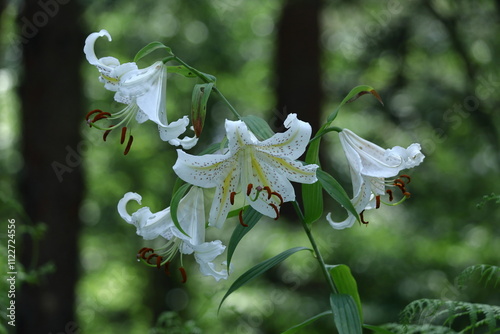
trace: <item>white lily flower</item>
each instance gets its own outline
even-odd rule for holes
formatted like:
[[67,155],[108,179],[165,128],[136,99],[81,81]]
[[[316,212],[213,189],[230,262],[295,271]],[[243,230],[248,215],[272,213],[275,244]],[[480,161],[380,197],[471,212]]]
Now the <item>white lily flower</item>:
[[278,219],[280,207],[284,202],[294,201],[295,193],[290,181],[302,183],[313,183],[317,181],[316,174],[317,164],[304,165],[296,160],[303,154],[311,136],[311,127],[308,123],[298,120],[296,114],[290,114],[284,122],[287,131],[283,133],[278,133],[266,140],[260,142],[248,128],[244,122],[226,120],[225,124],[228,141],[228,150],[223,154],[214,154],[199,156],[194,156],[177,149],[178,158],[173,168],[177,175],[185,181],[194,185],[205,188],[217,187],[209,216],[209,224],[220,228],[223,224],[231,207],[234,203],[235,195],[243,192],[246,201],[257,211],[267,216]]
[[[421,148],[419,143],[411,144],[407,149],[397,146],[391,149],[384,149],[358,136],[348,129],[345,129],[339,133],[341,144],[349,164],[353,187],[353,196],[352,203],[364,223],[362,215],[363,211],[379,207],[380,201],[380,196],[389,194],[392,201],[392,190],[386,190],[386,185],[398,187],[402,191],[405,198],[410,195],[405,188],[405,184],[411,179],[406,175],[402,175],[401,178],[394,180],[384,180],[387,178],[392,178],[396,176],[403,170],[418,166],[424,159],[424,155],[420,152]],[[333,222],[330,212],[326,218],[332,227],[336,229],[342,229],[351,227],[357,219],[350,213],[348,213],[348,218],[342,222]]]
[[[150,120],[157,123],[161,139],[177,146],[181,145],[185,149],[191,149],[197,142],[197,137],[180,139],[177,138],[185,132],[190,120],[185,116],[174,122],[168,123],[167,119],[166,108],[167,68],[160,60],[146,68],[140,70],[134,62],[122,64],[115,57],[105,57],[98,59],[94,50],[95,41],[100,37],[107,37],[110,42],[112,36],[104,29],[99,32],[92,33],[87,37],[84,48],[84,52],[89,63],[97,67],[100,73],[99,80],[104,83],[106,89],[116,92],[114,96],[115,101],[128,105],[123,109],[115,113],[104,112],[99,110],[94,110],[87,115],[87,122],[91,125],[106,131],[105,138],[111,129],[123,126],[121,142],[124,142],[129,122],[135,117],[136,121],[140,123]],[[106,128],[99,127],[94,123],[102,119],[119,120],[118,123]],[[133,139],[130,135],[126,151],[127,153]],[[94,118],[90,121],[90,116],[95,114]]]
[[[118,211],[120,215],[126,222],[135,226],[138,234],[146,240],[151,240],[161,237],[168,240],[165,246],[159,249],[144,248],[139,251],[138,257],[143,259],[149,264],[159,267],[163,265],[168,274],[168,266],[177,252],[184,254],[193,254],[200,267],[200,271],[205,275],[214,277],[217,281],[221,279],[227,279],[228,273],[225,269],[217,271],[213,262],[217,257],[224,252],[225,247],[220,240],[205,242],[205,215],[203,195],[203,189],[193,186],[190,191],[182,198],[179,204],[177,213],[180,226],[188,235],[183,234],[175,225],[172,219],[169,207],[156,213],[152,213],[148,207],[142,207],[131,215],[127,211],[126,206],[128,202],[133,200],[141,204],[142,197],[138,194],[130,192],[125,194],[118,204]],[[182,265],[182,256],[181,258],[181,272],[185,281],[186,275]]]

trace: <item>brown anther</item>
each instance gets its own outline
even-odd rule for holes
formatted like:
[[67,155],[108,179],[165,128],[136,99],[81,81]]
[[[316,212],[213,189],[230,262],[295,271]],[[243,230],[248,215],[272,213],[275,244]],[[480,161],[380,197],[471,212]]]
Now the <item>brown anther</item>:
[[407,192],[403,192],[403,195],[408,198],[411,197],[411,193]]
[[164,266],[164,270],[166,275],[169,276],[170,276],[170,273],[169,268],[170,262],[166,262]]
[[185,269],[182,267],[180,267],[179,270],[181,274],[182,278],[181,284],[182,283],[186,283],[187,281],[187,275]]
[[276,215],[276,219],[275,217],[274,220],[278,220],[280,216],[278,207],[274,204],[273,203],[269,203],[269,205],[275,210],[277,217]]
[[387,189],[386,192],[389,196],[389,201],[393,201],[393,193],[391,189]]
[[127,145],[124,151],[124,155],[127,155],[129,152],[133,141],[133,137],[134,136],[130,135]]
[[271,198],[272,194],[272,192],[269,186],[265,186],[264,188],[263,186],[263,190],[266,190],[268,194],[268,200]]
[[236,193],[237,192],[231,192],[230,197],[230,204],[233,205],[234,205],[234,201]]
[[249,196],[252,190],[253,186],[253,184],[248,184],[247,189],[247,193],[246,191],[247,196]]
[[281,206],[284,203],[283,198],[280,194],[276,192],[272,192],[271,194],[277,197],[278,197],[278,198],[280,201],[279,205]]
[[92,121],[90,122],[94,123],[99,120],[104,119],[112,115],[108,112],[102,112],[98,114],[92,119]]
[[244,223],[243,218],[243,210],[240,210],[239,214],[238,215],[240,224],[244,227],[248,227],[248,225]]
[[161,263],[163,259],[161,256],[157,256],[156,262],[157,268],[158,270],[161,266]]
[[406,185],[403,180],[399,179],[395,179],[397,180],[394,180],[394,184],[398,184],[402,186],[403,187],[407,186]]
[[123,127],[121,131],[121,137],[120,144],[123,144],[124,143],[127,130],[127,127]]
[[138,259],[142,259],[146,260],[146,253],[155,251],[151,248],[143,247],[145,248],[141,248],[138,253],[137,256]]
[[377,209],[380,208],[380,195],[378,195],[374,198],[376,199],[376,204],[375,208]]
[[411,181],[411,177],[409,175],[403,174],[399,176],[401,177],[399,178],[403,178],[407,179],[406,185],[407,183],[408,185]]
[[364,215],[364,209],[359,215],[362,223],[366,225],[367,224],[370,222],[364,220],[363,213]]
[[106,141],[107,137],[112,130],[111,128],[115,127],[113,126],[115,125],[111,125],[110,128],[111,129],[106,130],[103,135],[103,141]]
[[156,253],[154,253],[150,255],[146,258],[146,262],[149,264],[153,264],[150,262],[151,259],[158,256]]
[[403,193],[407,191],[406,190],[404,184],[397,182],[395,182],[394,185],[395,186],[399,188]]
[[102,110],[99,109],[95,109],[91,111],[87,113],[87,114],[85,118],[87,122],[90,122],[89,117],[90,119],[90,116],[96,113],[102,113]]

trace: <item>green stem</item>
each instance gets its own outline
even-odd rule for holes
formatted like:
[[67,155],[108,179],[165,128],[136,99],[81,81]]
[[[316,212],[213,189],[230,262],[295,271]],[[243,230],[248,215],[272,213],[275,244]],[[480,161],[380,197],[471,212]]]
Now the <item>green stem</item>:
[[[174,56],[173,60],[177,61],[188,69],[201,79],[206,83],[214,82],[215,81],[207,77],[207,75],[203,73],[192,67],[176,56]],[[226,98],[218,89],[218,88],[214,86],[213,90],[222,100],[228,107],[235,116],[239,119],[241,119],[240,115],[237,111]]]
[[310,228],[307,224],[304,216],[296,200],[293,204],[295,210],[300,220],[308,238],[312,246],[318,262],[320,266],[322,272],[333,294],[338,294],[338,289],[337,289],[333,280],[327,269],[324,261],[320,251],[312,234]]

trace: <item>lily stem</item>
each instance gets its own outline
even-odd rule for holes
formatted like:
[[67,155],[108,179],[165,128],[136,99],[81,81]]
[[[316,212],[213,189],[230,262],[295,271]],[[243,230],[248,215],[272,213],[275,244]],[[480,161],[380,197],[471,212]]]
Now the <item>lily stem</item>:
[[320,268],[333,294],[337,294],[339,293],[337,288],[332,278],[327,269],[324,261],[320,251],[312,234],[309,225],[306,223],[305,218],[296,200],[293,204],[295,210],[300,220],[308,238],[312,246],[317,260],[320,266]]
[[[178,62],[184,66],[206,83],[216,82],[215,81],[215,79],[212,79],[208,77],[205,73],[201,72],[187,64],[181,59],[176,56],[174,56],[174,60]],[[215,85],[212,90],[217,94],[228,107],[235,116],[239,119],[241,119],[241,116],[222,93]]]

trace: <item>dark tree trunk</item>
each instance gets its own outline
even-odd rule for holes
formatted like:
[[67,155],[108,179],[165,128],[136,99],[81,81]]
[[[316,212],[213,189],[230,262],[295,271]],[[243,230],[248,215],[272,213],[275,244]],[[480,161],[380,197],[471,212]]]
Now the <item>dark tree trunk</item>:
[[[323,95],[321,73],[320,22],[320,15],[322,7],[322,0],[286,0],[283,6],[278,24],[277,39],[277,47],[275,59],[277,110],[272,128],[277,131],[284,130],[283,122],[289,113],[296,113],[299,119],[310,123],[313,129],[313,135],[319,129]],[[295,219],[295,212],[291,205],[285,204],[280,211],[282,216]],[[302,198],[301,186],[294,184],[296,198]]]
[[278,25],[276,64],[276,78],[277,108],[283,118],[273,124],[279,128],[288,114],[297,113],[300,119],[309,122],[315,131],[319,129],[323,92],[322,94],[320,62],[321,58],[320,40],[320,14],[322,6],[322,0],[287,0],[284,5]]
[[[23,240],[21,260],[27,271],[48,263],[55,265],[54,272],[41,276],[35,284],[24,284],[21,289],[18,304],[17,333],[78,333],[75,315],[75,287],[78,275],[78,235],[80,223],[78,213],[84,188],[81,169],[81,156],[82,142],[79,133],[79,127],[82,123],[83,108],[82,83],[79,72],[82,59],[84,38],[81,26],[81,9],[77,1],[61,0],[26,0],[18,18],[20,41],[22,48],[22,71],[19,92],[21,103],[22,154],[24,159],[24,166],[20,178],[20,192],[25,210],[33,223],[45,223],[48,230],[37,244],[30,235]],[[39,260],[32,264],[34,258]]]

